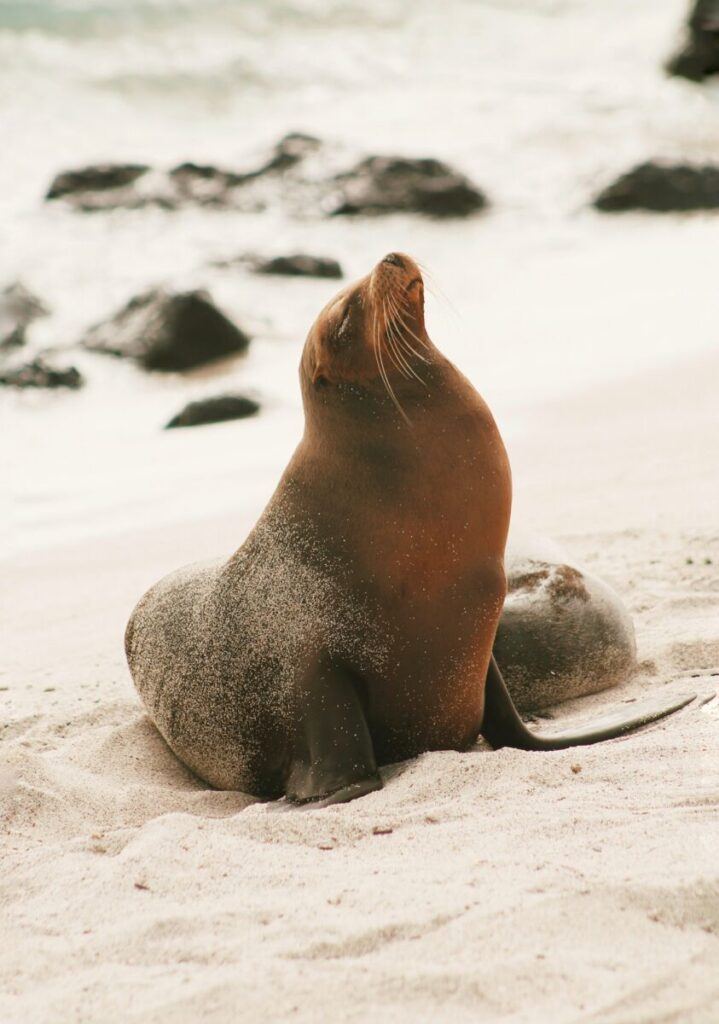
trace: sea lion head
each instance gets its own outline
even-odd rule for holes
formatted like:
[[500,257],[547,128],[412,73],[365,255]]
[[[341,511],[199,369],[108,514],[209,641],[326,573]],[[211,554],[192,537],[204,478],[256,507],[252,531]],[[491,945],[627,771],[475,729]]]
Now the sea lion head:
[[305,403],[328,405],[354,398],[377,399],[369,404],[375,408],[389,403],[405,416],[404,406],[418,390],[426,389],[422,371],[429,364],[433,348],[426,332],[424,318],[424,282],[420,268],[410,256],[396,251],[384,257],[367,276],[341,290],[321,311],[307,336],[300,369]]

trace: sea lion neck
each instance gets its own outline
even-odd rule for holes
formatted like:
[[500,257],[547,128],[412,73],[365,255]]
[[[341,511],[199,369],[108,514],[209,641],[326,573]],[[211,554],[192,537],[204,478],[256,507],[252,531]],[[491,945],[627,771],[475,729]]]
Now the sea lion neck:
[[[358,486],[381,503],[401,500],[406,480],[411,481],[404,494],[418,494],[417,479],[425,481],[428,489],[445,487],[448,469],[460,459],[475,464],[476,437],[484,432],[489,414],[485,404],[472,386],[454,366],[437,351],[434,361],[425,368],[425,386],[399,392],[405,415],[401,415],[389,397],[379,389],[370,393],[350,388],[334,394],[331,401],[320,402],[311,388],[305,396],[305,430],[294,460],[292,476],[299,482],[308,473],[313,478],[318,472],[329,487],[322,500],[328,500],[336,489],[349,485]],[[432,508],[432,502],[422,497],[422,505]]]
[[380,379],[367,382],[348,381],[337,384],[316,384],[303,373],[301,382],[305,423],[304,437],[306,442],[327,453],[348,450],[355,458],[365,448],[379,449],[405,446],[433,429],[433,422],[440,417],[451,398],[458,373],[433,345],[430,357],[416,364],[419,379],[392,379],[393,394],[389,393]]

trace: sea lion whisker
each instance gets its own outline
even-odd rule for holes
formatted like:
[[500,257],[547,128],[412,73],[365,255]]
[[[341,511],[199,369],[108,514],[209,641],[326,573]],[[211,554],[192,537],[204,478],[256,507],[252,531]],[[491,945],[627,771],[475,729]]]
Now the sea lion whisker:
[[381,350],[381,346],[377,351],[381,368],[382,376],[386,389],[390,397],[403,419],[409,424],[410,421],[400,403],[391,385],[390,381],[383,363]]
[[397,358],[391,336],[389,332],[389,323],[385,309],[384,316],[383,332],[388,356],[392,359],[392,364],[399,372],[404,374],[403,368]]
[[386,322],[385,329],[388,345],[402,363],[402,367],[397,367],[402,370],[404,377],[417,376],[411,365],[405,356],[402,343],[402,339],[390,315]]
[[[426,341],[415,333],[402,318],[402,324],[408,334],[418,342],[425,349],[429,350],[429,346]],[[402,309],[408,314],[412,311],[405,299],[402,299]]]
[[[426,387],[426,383],[413,367],[407,357],[407,353],[413,354],[424,362],[427,362],[407,341],[402,335],[398,328],[397,322],[392,324],[392,331],[398,348],[402,356],[402,359],[410,374],[420,383]],[[406,330],[406,326],[395,304],[392,310],[394,321],[398,320]],[[391,307],[393,303],[392,297],[388,296],[388,301]]]
[[[374,339],[374,353],[378,371],[381,379],[389,394],[383,363],[380,357],[379,332],[378,326],[376,326],[373,333]],[[375,316],[375,323],[377,323],[377,319]]]
[[[403,312],[409,314],[410,310],[407,304],[403,301],[401,309],[398,303],[395,304],[394,313],[395,319],[404,330],[420,344],[428,350],[427,342],[416,334],[409,325],[403,316]],[[403,340],[415,355],[426,363],[428,360],[414,349],[404,338]]]
[[[412,354],[426,364],[427,360],[422,357],[405,339],[402,339],[402,343],[405,353]],[[426,382],[413,366],[409,363],[413,377],[426,388]]]
[[401,375],[407,379],[410,379],[411,375],[410,371],[396,341],[388,332],[387,337],[387,343],[388,353],[392,360],[393,364]]
[[[395,311],[395,319],[402,328],[408,334],[429,351],[429,347],[424,339],[420,338],[410,327],[404,318],[398,307]],[[406,351],[407,350],[417,358],[426,364],[429,364],[429,359],[416,350],[406,337],[402,337],[402,343]],[[409,312],[406,308],[404,312]]]
[[387,392],[403,419],[410,425],[410,421],[403,409],[392,387],[387,374],[382,357],[382,345],[380,344],[379,329],[379,320],[376,307],[374,316],[375,326],[375,357],[379,373]]
[[393,323],[388,331],[388,335],[392,337],[398,353],[407,372],[404,376],[413,377],[420,383],[425,385],[424,381],[411,364],[408,358],[409,354],[414,352],[411,346],[407,345],[406,341],[402,336],[396,324]]
[[384,323],[384,331],[387,342],[388,352],[395,366],[405,377],[409,378],[411,372],[411,367],[402,354],[398,338],[395,333],[391,318],[387,316],[387,308],[385,304],[385,300],[383,297]]

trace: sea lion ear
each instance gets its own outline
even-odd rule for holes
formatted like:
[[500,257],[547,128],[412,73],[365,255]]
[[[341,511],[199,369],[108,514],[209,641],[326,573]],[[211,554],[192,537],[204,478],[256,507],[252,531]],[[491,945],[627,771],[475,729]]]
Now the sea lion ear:
[[320,387],[328,383],[335,384],[339,381],[336,373],[331,372],[327,365],[322,359],[316,360],[311,370],[310,377],[313,386]]
[[317,353],[316,344],[307,346],[303,360],[304,362],[306,375],[313,387],[329,382],[332,378],[325,366],[320,354]]
[[311,373],[311,381],[314,387],[329,382],[329,377],[324,367],[320,362],[316,362]]

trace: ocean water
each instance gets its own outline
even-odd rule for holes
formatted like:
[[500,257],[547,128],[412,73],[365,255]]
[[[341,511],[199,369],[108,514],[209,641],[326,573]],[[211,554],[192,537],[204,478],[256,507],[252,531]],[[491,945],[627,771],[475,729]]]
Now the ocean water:
[[[254,278],[240,269],[218,270],[211,261],[245,252],[312,252],[340,258],[349,277],[362,275],[389,249],[409,250],[429,268],[438,293],[427,301],[432,336],[488,397],[508,441],[541,423],[541,408],[570,391],[659,369],[717,345],[716,272],[719,216],[601,216],[587,207],[592,195],[616,174],[647,156],[719,160],[719,90],[665,78],[660,65],[676,43],[686,5],[680,0],[445,0],[148,0],[0,0],[0,284],[20,278],[52,306],[53,316],[33,326],[29,351],[55,346],[86,373],[89,385],[78,394],[0,394],[0,431],[9,545],[16,551],[236,508],[239,523],[248,524],[261,508],[302,429],[296,366],[307,329],[336,286],[332,282]],[[41,199],[56,171],[98,160],[139,160],[163,168],[183,160],[249,167],[281,134],[303,130],[346,146],[348,153],[396,153],[437,157],[459,166],[490,195],[492,210],[466,222],[436,223],[409,216],[347,221],[206,210],[118,212],[86,216]],[[254,336],[250,353],[239,360],[190,375],[157,377],[115,361],[71,351],[84,329],[142,289],[159,284],[208,287],[218,303]],[[255,420],[166,434],[159,428],[186,400],[232,386],[258,394],[264,409]]]

